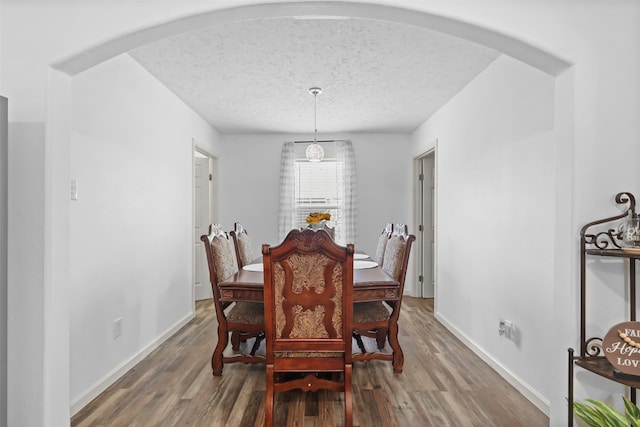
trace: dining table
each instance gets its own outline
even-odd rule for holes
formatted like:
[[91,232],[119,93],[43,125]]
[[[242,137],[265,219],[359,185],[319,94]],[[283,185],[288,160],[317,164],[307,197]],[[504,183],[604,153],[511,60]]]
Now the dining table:
[[[386,301],[392,303],[400,299],[400,283],[385,273],[377,263],[365,255],[359,255],[354,260],[353,281],[353,298],[354,304],[365,302]],[[262,258],[260,257],[231,276],[219,283],[221,298],[222,303],[245,302],[264,303],[264,278],[262,268]],[[393,363],[394,372],[402,372],[403,366],[402,350],[396,338],[388,340],[394,354]],[[390,325],[390,329],[397,328],[397,325]]]

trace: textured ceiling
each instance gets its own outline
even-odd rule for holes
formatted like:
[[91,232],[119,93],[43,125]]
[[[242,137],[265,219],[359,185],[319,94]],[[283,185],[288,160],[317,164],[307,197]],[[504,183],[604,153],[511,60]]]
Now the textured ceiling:
[[316,85],[324,90],[317,100],[317,124],[319,133],[352,132],[411,132],[485,69],[500,53],[455,37],[409,25],[365,19],[311,19],[275,18],[247,21],[213,26],[155,42],[129,51],[130,55],[221,133],[313,133],[314,117],[314,99],[307,89]]

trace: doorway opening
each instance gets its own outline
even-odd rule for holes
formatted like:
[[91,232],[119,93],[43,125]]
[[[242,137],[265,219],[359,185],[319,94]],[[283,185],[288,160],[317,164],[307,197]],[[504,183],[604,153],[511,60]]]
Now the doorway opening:
[[436,241],[435,230],[436,183],[435,164],[436,153],[435,148],[415,158],[415,167],[417,174],[416,197],[416,229],[418,233],[416,244],[417,248],[416,267],[417,287],[415,295],[422,298],[435,298],[435,271],[436,267],[435,256]]
[[218,216],[217,211],[217,159],[209,154],[197,148],[194,143],[193,156],[193,271],[193,297],[194,301],[212,298],[208,268],[205,252],[202,245],[201,236],[208,233],[209,225],[217,221]]

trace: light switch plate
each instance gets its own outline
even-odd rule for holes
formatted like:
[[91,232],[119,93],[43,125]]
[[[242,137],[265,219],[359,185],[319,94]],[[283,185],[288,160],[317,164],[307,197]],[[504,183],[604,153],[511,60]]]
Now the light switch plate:
[[72,179],[71,181],[70,190],[70,194],[71,200],[78,200],[78,182],[76,179]]

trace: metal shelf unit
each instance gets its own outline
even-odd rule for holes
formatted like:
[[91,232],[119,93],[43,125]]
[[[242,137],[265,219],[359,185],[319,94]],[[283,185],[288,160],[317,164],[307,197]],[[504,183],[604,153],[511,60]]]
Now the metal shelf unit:
[[616,203],[628,205],[626,210],[619,215],[587,223],[581,230],[580,237],[580,350],[577,356],[573,348],[568,348],[568,426],[573,426],[573,396],[574,366],[579,367],[608,379],[630,387],[630,399],[636,404],[636,389],[640,387],[640,377],[619,374],[615,372],[613,367],[603,354],[602,345],[603,337],[587,337],[586,326],[587,322],[586,285],[586,264],[587,256],[595,256],[619,258],[627,260],[629,276],[628,284],[629,288],[629,321],[636,321],[636,262],[640,257],[640,252],[623,249],[622,238],[623,232],[620,227],[612,228],[613,223],[626,217],[635,212],[635,198],[631,193],[621,192],[616,195]]

